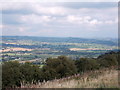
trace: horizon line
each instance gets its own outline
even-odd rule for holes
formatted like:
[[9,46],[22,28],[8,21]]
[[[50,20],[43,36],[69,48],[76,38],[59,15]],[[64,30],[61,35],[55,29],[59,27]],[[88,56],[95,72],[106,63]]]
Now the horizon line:
[[3,35],[1,36],[0,34],[0,37],[6,37],[4,36],[8,37],[6,36],[15,37],[44,37],[57,38],[93,38],[94,39],[95,38],[100,39],[101,38],[101,39],[105,38],[118,39],[119,37],[80,37],[68,36],[61,36],[63,37],[57,36],[31,36],[23,35],[25,36],[20,35],[22,36],[16,35]]

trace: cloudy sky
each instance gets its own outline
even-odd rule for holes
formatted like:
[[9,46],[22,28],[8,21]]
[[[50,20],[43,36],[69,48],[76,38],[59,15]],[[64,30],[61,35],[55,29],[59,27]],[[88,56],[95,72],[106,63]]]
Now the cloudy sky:
[[98,37],[106,38],[107,37],[116,38],[118,33],[118,5],[117,7],[118,3],[116,2],[101,2],[103,3],[97,2],[51,2],[47,3],[43,2],[44,3],[26,2],[27,3],[23,2],[6,3],[6,2],[1,5],[2,8],[0,13],[2,21],[0,24],[0,28],[2,28],[2,35],[17,36],[15,35],[24,36],[35,36],[54,37],[83,37],[87,38]]

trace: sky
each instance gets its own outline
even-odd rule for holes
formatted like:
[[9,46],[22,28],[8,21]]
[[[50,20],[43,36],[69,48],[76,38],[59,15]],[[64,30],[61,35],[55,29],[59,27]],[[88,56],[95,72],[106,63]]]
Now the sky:
[[2,30],[2,35],[6,36],[32,36],[51,37],[74,37],[93,38],[117,38],[118,34],[118,3],[116,2],[3,2],[1,6],[0,4],[0,15],[3,17],[0,17],[0,18],[2,21],[0,23],[0,30]]

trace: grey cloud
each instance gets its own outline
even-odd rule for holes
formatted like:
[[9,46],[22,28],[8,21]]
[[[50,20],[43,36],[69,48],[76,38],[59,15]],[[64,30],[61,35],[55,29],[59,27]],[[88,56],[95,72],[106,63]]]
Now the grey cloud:
[[[115,4],[109,3],[111,4],[106,3],[102,4],[98,3],[59,3],[43,3],[45,4],[39,3],[23,3],[25,4],[19,3],[21,4],[13,4],[15,6],[12,6],[12,4],[10,6],[6,6],[4,7],[2,15],[3,15],[3,21],[1,22],[6,25],[3,30],[3,35],[26,35],[49,36],[59,36],[63,37],[67,36],[67,37],[71,36],[78,37],[83,37],[100,36],[104,37],[104,35],[112,37],[115,37],[117,28],[116,29],[117,22],[114,20],[117,19],[117,11],[116,2]],[[69,18],[68,20],[68,16],[74,16]],[[82,24],[80,23],[81,21],[82,23]]]

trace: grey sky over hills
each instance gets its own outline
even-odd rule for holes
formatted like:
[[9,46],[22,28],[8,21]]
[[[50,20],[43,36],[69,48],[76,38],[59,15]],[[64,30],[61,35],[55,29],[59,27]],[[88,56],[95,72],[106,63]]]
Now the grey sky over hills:
[[93,37],[107,37],[116,38],[118,34],[118,3],[116,2],[57,2],[43,3],[23,2],[16,2],[12,3],[8,2],[10,3],[3,3],[1,11],[2,18],[1,16],[2,22],[0,28],[2,28],[2,35],[17,36],[15,35],[22,36],[36,36],[55,37],[88,37],[86,38]]

